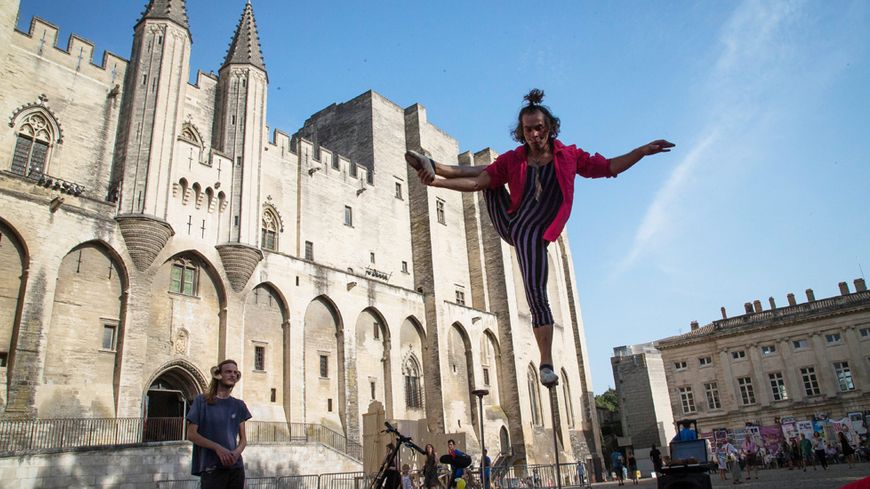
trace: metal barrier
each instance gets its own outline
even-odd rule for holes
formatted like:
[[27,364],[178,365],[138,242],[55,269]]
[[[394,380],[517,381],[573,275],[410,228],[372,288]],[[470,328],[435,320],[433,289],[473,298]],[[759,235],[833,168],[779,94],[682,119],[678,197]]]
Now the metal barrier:
[[298,476],[289,476],[279,477],[277,481],[277,489],[318,489],[319,476],[315,475],[300,475]]

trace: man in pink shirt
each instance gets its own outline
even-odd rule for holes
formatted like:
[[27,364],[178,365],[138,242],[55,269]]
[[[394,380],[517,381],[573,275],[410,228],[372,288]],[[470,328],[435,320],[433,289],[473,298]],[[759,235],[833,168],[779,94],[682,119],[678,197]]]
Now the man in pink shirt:
[[[524,98],[528,103],[520,110],[513,138],[523,145],[501,155],[490,166],[453,166],[436,163],[426,156],[413,151],[406,152],[406,160],[417,171],[422,183],[430,186],[462,191],[484,191],[489,215],[498,234],[516,249],[527,300],[531,310],[533,331],[541,354],[540,372],[541,382],[549,388],[559,381],[553,365],[552,352],[553,319],[547,296],[548,269],[546,250],[548,244],[559,237],[570,215],[576,174],[589,178],[614,177],[632,166],[645,156],[669,151],[675,145],[665,140],[657,140],[610,160],[598,154],[591,155],[573,145],[567,146],[557,139],[560,122],[542,102],[544,92],[533,88]],[[503,188],[506,183],[510,194]]]

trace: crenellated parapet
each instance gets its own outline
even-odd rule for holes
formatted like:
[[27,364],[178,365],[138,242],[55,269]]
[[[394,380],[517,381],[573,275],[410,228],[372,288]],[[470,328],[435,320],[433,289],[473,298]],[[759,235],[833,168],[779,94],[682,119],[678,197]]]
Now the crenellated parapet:
[[104,51],[100,65],[93,62],[95,46],[92,42],[75,34],[70,35],[65,49],[58,45],[58,27],[43,19],[35,17],[31,20],[29,32],[15,31],[18,35],[14,42],[23,48],[36,55],[50,60],[83,75],[112,86],[122,84],[129,61],[122,57],[109,51]]
[[295,135],[290,141],[290,146],[293,156],[299,160],[303,174],[313,178],[318,174],[325,176],[340,177],[344,180],[348,177],[359,181],[359,187],[362,189],[375,186],[373,176],[367,167],[352,161],[348,158],[319,145],[309,140]]

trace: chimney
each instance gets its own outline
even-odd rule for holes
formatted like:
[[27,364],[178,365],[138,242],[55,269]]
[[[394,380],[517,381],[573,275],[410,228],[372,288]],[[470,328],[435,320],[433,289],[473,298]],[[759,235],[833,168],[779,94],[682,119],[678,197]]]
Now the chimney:
[[721,316],[722,314],[722,319],[727,319],[727,316],[726,309],[724,306],[720,308]]
[[796,302],[795,297],[793,293],[788,293],[787,296],[787,298],[789,306],[795,306],[796,304]]
[[808,302],[812,302],[815,301],[814,293],[812,289],[806,289],[806,294]]
[[846,282],[841,282],[837,285],[839,286],[839,290],[841,295],[847,295],[851,292],[849,290],[848,283]]
[[755,312],[757,313],[762,312],[763,309],[762,308],[761,301],[759,300],[755,300],[753,303]]
[[856,292],[863,292],[867,290],[866,287],[865,281],[863,278],[859,278],[854,280],[854,284]]
[[769,299],[770,309],[772,310],[776,309],[775,299],[771,296]]
[[697,320],[694,320],[690,322],[690,327],[691,331],[694,331],[698,329],[699,328],[699,324]]
[[746,302],[744,305],[744,309],[746,314],[751,314],[753,311],[752,305],[750,302]]

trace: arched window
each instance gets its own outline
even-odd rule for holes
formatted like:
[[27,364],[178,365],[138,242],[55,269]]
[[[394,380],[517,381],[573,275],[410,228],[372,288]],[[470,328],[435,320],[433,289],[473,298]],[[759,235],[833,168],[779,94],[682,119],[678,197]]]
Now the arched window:
[[543,421],[540,395],[538,375],[534,365],[530,365],[528,370],[527,379],[531,407],[532,423],[535,426],[541,426]]
[[45,171],[54,137],[51,125],[46,115],[41,112],[34,112],[22,118],[18,126],[16,137],[16,143],[12,159],[11,172],[34,179],[40,179]]
[[277,251],[278,247],[278,235],[279,225],[277,217],[270,209],[264,210],[261,225],[261,247],[266,250]]
[[406,407],[418,409],[422,408],[423,404],[422,386],[420,380],[421,376],[419,363],[416,359],[414,355],[410,355],[405,361],[402,367],[402,373],[404,378]]
[[190,296],[197,296],[198,288],[198,283],[199,267],[191,260],[183,258],[179,258],[174,261],[171,268],[170,286],[169,292]]

